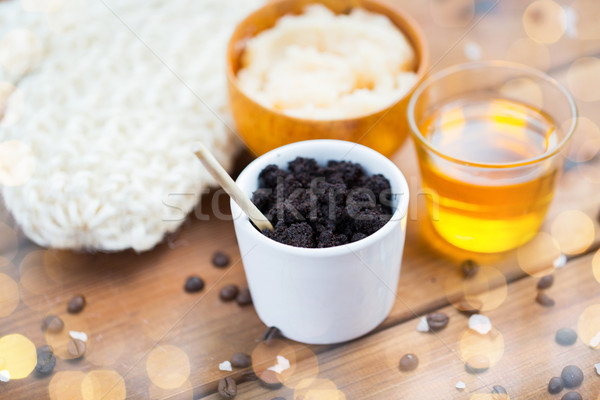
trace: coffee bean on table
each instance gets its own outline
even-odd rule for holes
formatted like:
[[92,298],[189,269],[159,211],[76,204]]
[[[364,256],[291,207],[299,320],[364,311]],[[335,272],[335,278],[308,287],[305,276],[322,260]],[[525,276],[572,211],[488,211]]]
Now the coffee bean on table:
[[491,392],[493,400],[508,400],[508,396],[505,396],[508,394],[506,390],[503,386],[497,385],[493,386],[493,387]]
[[212,262],[214,266],[219,268],[223,268],[228,266],[230,262],[230,260],[229,256],[224,253],[220,251],[218,251],[213,254]]
[[471,315],[479,313],[484,305],[477,299],[471,299],[467,300],[463,298],[463,299],[459,300],[455,305],[458,310],[462,313],[470,316]]
[[252,299],[249,288],[245,288],[240,290],[236,298],[236,302],[241,306],[244,306],[252,304]]
[[562,379],[558,377],[554,377],[549,381],[548,388],[548,392],[551,394],[556,394],[562,391],[564,387]]
[[413,354],[409,353],[402,356],[399,363],[399,367],[400,371],[405,372],[412,371],[416,369],[418,367],[419,361],[418,357]]
[[83,356],[86,350],[86,343],[79,339],[75,339],[71,338],[67,344],[67,350],[70,355],[74,358],[79,358]]
[[426,318],[428,324],[431,331],[438,331],[443,329],[447,326],[449,321],[449,317],[444,313],[439,312],[437,313],[428,314]]
[[42,332],[58,333],[62,331],[64,324],[62,320],[58,316],[52,315],[48,315],[43,319],[41,326]]
[[84,296],[80,295],[74,295],[69,301],[67,307],[67,311],[72,314],[81,312],[84,308],[86,304],[86,301]]
[[540,290],[544,290],[550,288],[553,284],[554,280],[554,276],[552,275],[546,275],[539,280],[537,284],[537,288]]
[[266,370],[261,373],[259,377],[260,383],[263,387],[273,390],[282,387],[282,383],[279,381],[277,373],[271,370]]
[[237,296],[239,292],[239,288],[235,285],[234,284],[230,284],[225,286],[220,290],[219,296],[222,301],[226,302],[234,300]]
[[579,393],[574,391],[571,391],[562,396],[561,400],[583,400],[582,396]]
[[277,339],[282,337],[281,331],[276,327],[272,326],[273,327],[268,327],[263,335],[262,339],[261,339],[263,343],[267,344],[265,345],[270,345],[272,341],[272,340]]
[[41,375],[46,375],[52,372],[56,364],[56,360],[50,347],[48,346],[42,346],[37,349],[37,362],[35,368],[36,372]]
[[222,399],[233,399],[237,394],[237,385],[234,379],[230,377],[222,378],[218,383],[218,392]]
[[560,345],[564,346],[568,346],[573,345],[576,341],[578,336],[576,332],[572,329],[568,328],[560,328],[556,333],[555,337],[555,341]]
[[476,276],[479,270],[479,265],[474,261],[470,259],[468,259],[461,264],[461,268],[463,273],[464,278],[467,279],[474,278],[472,277]]
[[582,370],[578,367],[574,365],[569,365],[564,368],[561,373],[561,378],[563,382],[565,388],[575,388],[581,385],[583,381],[584,377]]
[[249,367],[252,363],[251,356],[245,353],[238,352],[233,355],[231,359],[231,365],[236,368],[245,368]]
[[186,281],[184,286],[184,290],[189,293],[199,292],[200,291],[204,288],[205,284],[203,279],[197,276],[193,275],[193,276],[188,277]]
[[555,301],[546,294],[543,292],[538,292],[537,296],[536,297],[536,302],[541,305],[545,307],[551,307],[555,305]]
[[488,370],[490,366],[489,360],[486,356],[482,355],[475,355],[467,360],[465,365],[465,369],[468,373],[473,374],[477,374],[482,373]]

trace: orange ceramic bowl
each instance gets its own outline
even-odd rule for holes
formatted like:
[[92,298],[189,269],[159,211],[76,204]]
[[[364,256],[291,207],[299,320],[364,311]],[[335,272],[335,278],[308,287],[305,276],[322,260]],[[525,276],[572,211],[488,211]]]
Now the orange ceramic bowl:
[[[252,13],[237,26],[229,42],[227,53],[227,71],[229,102],[238,131],[251,150],[259,155],[286,144],[299,141],[315,139],[337,139],[356,142],[370,147],[387,156],[392,155],[402,144],[408,135],[409,131],[406,112],[409,99],[414,89],[423,78],[429,66],[428,48],[424,35],[416,22],[396,7],[381,0],[279,0],[270,3]],[[278,19],[287,14],[301,14],[305,6],[314,3],[321,3],[336,13],[346,13],[350,7],[358,7],[387,16],[406,36],[416,52],[418,81],[405,96],[386,108],[373,113],[352,118],[328,120],[310,119],[289,116],[279,111],[266,108],[245,94],[241,89],[236,75],[241,66],[241,59],[247,40],[262,31],[273,27]]]

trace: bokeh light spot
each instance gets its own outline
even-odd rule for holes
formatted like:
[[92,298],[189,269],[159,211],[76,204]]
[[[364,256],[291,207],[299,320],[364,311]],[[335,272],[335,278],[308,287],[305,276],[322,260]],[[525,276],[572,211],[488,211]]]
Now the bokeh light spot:
[[596,40],[600,39],[600,24],[597,22],[600,21],[600,2],[597,0],[575,0],[570,4],[570,8],[576,13],[576,24],[577,38],[581,40]]
[[508,290],[505,276],[498,269],[488,266],[480,266],[477,275],[465,280],[461,272],[455,271],[447,276],[444,282],[444,290],[449,301],[459,310],[464,311],[471,309],[482,311],[489,311],[497,308],[504,302],[507,297]]
[[551,63],[551,57],[548,48],[543,44],[538,43],[528,38],[522,38],[515,41],[509,48],[507,52],[507,60],[531,66],[544,71],[550,67]]
[[568,87],[573,95],[580,100],[590,102],[600,100],[600,59],[592,57],[584,57],[573,62],[568,71],[567,76]]
[[84,400],[122,400],[126,399],[126,388],[124,380],[116,371],[110,370],[98,370],[87,373],[81,383],[81,392]]
[[563,8],[558,4],[551,0],[539,0],[530,4],[525,11],[523,17],[523,24],[525,31],[530,38],[535,41],[541,43],[555,43],[564,35],[566,28],[566,14]]
[[10,372],[11,379],[22,379],[27,377],[33,370],[37,362],[37,357],[35,345],[29,339],[22,335],[18,334],[10,334],[0,338],[0,358],[4,360],[4,368]]
[[4,142],[0,142],[0,185],[11,186],[20,186],[26,183],[33,175],[35,168],[35,158],[29,145],[17,140],[9,140]]
[[475,359],[485,357],[489,362],[490,367],[494,366],[502,358],[505,349],[503,336],[499,331],[493,328],[488,335],[482,335],[470,329],[465,330],[461,337],[459,345],[459,349],[461,357],[464,362]]
[[190,364],[189,359],[186,353],[178,347],[171,345],[156,346],[148,356],[146,363],[146,371],[151,381],[157,386],[163,389],[174,389],[182,386],[189,377],[190,373]]
[[18,286],[16,282],[8,276],[4,274],[0,273],[0,317],[5,317],[11,314],[15,310],[18,305],[20,300]]
[[596,280],[600,283],[600,250],[598,250],[593,258],[592,263],[592,267],[594,276]]
[[301,383],[294,392],[294,400],[345,400],[346,398],[345,394],[337,388],[337,386],[331,380],[319,378],[308,382]]
[[600,304],[596,304],[588,307],[582,312],[578,321],[578,335],[582,342],[586,345],[596,349],[600,349]]
[[552,237],[557,241],[563,253],[572,255],[581,253],[588,249],[595,239],[595,231],[594,224],[591,218],[584,213],[578,210],[569,210],[561,213],[555,218],[551,226]]
[[519,265],[524,272],[535,277],[541,277],[553,273],[555,268],[554,263],[562,255],[560,247],[558,243],[550,234],[543,232],[539,232],[532,240],[517,250],[517,257]]
[[[568,155],[567,157],[572,161],[579,163],[590,161],[600,152],[600,127],[593,121],[584,117],[579,117],[577,120],[577,127],[572,139]],[[571,125],[573,119],[570,119],[563,125],[567,127]]]
[[49,396],[51,400],[83,400],[81,385],[85,377],[84,373],[80,371],[60,371],[55,373],[50,382],[49,387]]
[[48,293],[56,289],[57,285],[47,275],[44,268],[44,257],[47,250],[34,250],[26,255],[21,262],[19,269],[21,285],[30,292],[37,295]]
[[[281,356],[285,358],[289,361],[290,367],[275,375],[279,382],[284,383],[291,387],[296,387],[301,380],[302,373],[294,377],[296,366],[296,352],[292,346],[281,340],[271,340],[268,345],[264,343],[259,343],[253,351],[251,356],[252,360],[252,366],[254,371],[257,376],[261,376],[268,368],[272,367],[278,363],[277,356]],[[305,383],[314,378],[314,376],[308,369]]]

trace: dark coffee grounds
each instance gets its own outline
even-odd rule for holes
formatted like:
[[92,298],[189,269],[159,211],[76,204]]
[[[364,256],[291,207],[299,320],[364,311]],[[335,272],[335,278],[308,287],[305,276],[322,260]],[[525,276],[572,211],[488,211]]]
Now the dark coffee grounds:
[[273,232],[267,231],[262,232],[268,237],[282,243],[298,247],[313,248],[333,247],[357,241],[371,235],[388,222],[392,215],[390,183],[382,174],[367,176],[359,164],[346,161],[329,161],[326,166],[321,166],[313,159],[299,157],[288,163],[288,171],[273,165],[266,166],[259,175],[259,187],[253,194],[252,201],[265,215],[275,228]]

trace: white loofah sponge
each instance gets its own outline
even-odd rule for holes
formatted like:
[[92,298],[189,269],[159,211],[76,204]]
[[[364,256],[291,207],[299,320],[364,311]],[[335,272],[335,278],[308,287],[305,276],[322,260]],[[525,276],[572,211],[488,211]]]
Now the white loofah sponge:
[[[0,81],[16,83],[16,90],[11,95],[6,113],[12,117],[0,124],[0,182],[5,203],[27,236],[40,245],[58,248],[116,250],[130,248],[141,251],[154,247],[166,233],[175,231],[195,205],[202,190],[214,183],[193,155],[194,143],[203,142],[227,169],[240,146],[224,123],[231,125],[226,105],[225,55],[227,41],[237,22],[263,0],[149,0],[141,3],[137,0],[101,1],[63,0],[54,12],[29,13],[20,9],[20,1],[0,2],[0,15],[12,15],[11,26],[15,25],[15,16],[20,16],[21,42],[39,47],[19,50],[19,64],[1,65]],[[0,20],[0,64],[3,59],[2,37],[8,37]],[[4,42],[5,52],[12,44]]]

